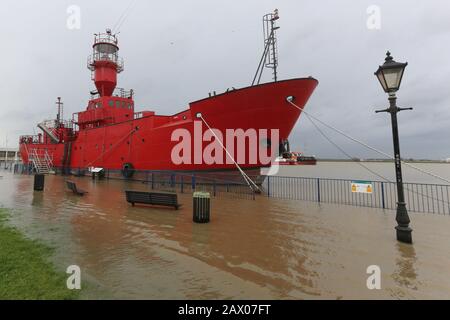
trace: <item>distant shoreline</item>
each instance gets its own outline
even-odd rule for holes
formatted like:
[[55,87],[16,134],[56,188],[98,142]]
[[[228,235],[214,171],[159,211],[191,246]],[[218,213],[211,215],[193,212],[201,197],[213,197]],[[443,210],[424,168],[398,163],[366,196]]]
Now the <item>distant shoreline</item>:
[[[317,158],[318,163],[319,162],[365,162],[386,163],[393,163],[394,161],[395,160],[387,159],[353,159],[355,160],[347,159],[325,159]],[[436,160],[416,159],[403,159],[403,161],[410,163],[437,163],[450,164],[450,162],[443,160]]]

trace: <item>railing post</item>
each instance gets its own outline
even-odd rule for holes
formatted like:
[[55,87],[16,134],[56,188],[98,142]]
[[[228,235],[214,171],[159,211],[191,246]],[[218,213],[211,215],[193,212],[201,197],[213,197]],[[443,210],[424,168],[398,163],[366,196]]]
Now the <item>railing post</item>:
[[184,178],[182,174],[181,176],[181,193],[185,192],[184,191]]
[[319,203],[321,202],[321,198],[320,187],[320,178],[317,178],[317,198]]
[[152,185],[152,191],[154,188],[154,173],[152,172],[151,176],[152,174],[152,182],[151,187]]
[[267,190],[267,196],[270,197],[270,177],[268,174],[267,179],[267,187],[268,185]]
[[216,194],[216,180],[213,180],[213,195],[215,198]]
[[385,183],[381,182],[381,192],[382,198],[381,196],[382,200],[382,208],[385,209],[385,203],[384,188],[384,184]]
[[196,188],[196,179],[195,174],[192,175],[191,184],[192,190],[195,190]]
[[175,174],[172,173],[171,175],[171,179],[170,184],[171,182],[171,187],[174,188],[175,186],[175,178],[176,178]]

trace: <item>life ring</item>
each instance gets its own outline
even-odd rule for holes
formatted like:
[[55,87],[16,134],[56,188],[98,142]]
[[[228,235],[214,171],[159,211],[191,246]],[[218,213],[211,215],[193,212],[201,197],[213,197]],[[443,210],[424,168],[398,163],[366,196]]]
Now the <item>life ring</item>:
[[135,172],[133,165],[130,163],[124,163],[122,167],[122,174],[125,178],[129,179],[130,177],[131,179],[134,174],[134,170]]

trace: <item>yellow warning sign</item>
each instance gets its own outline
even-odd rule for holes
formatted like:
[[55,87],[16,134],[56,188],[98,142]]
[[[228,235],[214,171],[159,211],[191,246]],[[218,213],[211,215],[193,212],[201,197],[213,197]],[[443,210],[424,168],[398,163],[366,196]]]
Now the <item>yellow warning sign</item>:
[[373,190],[373,186],[371,182],[365,181],[352,181],[351,184],[351,189],[352,193],[361,193],[372,194]]

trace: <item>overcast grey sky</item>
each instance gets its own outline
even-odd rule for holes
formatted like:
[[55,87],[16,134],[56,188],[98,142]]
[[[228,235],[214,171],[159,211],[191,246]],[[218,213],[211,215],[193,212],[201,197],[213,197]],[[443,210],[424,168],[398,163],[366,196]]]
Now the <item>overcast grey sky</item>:
[[[227,1],[219,0],[181,0],[149,1],[137,0],[119,31],[120,53],[125,61],[125,71],[119,75],[119,87],[135,89],[137,110],[151,109],[161,114],[171,114],[187,108],[189,102],[202,98],[214,90],[220,92],[231,86],[242,87],[250,84],[263,49],[261,16],[278,7],[280,15],[278,36],[279,48],[279,75],[281,79],[312,76],[320,81],[306,109],[321,119],[391,154],[392,146],[389,114],[374,114],[375,109],[387,107],[387,99],[373,73],[382,62],[388,48],[397,61],[409,63],[398,96],[398,106],[413,106],[415,110],[399,113],[402,157],[443,159],[450,157],[450,3],[444,0],[419,1],[283,0],[273,1],[263,0]],[[3,0],[0,8],[1,56],[0,92],[2,99],[0,114],[0,145],[15,146],[19,135],[37,133],[36,122],[54,117],[56,96],[61,96],[65,104],[66,117],[85,108],[93,84],[86,66],[86,58],[91,52],[93,33],[112,27],[132,1],[76,1],[43,1]],[[345,157],[317,133],[304,115],[297,124],[291,136],[293,148],[322,157]],[[352,155],[360,157],[377,157],[377,155],[330,133]],[[67,29],[67,9],[71,4],[80,7],[81,29]],[[377,5],[381,11],[381,29],[369,29],[367,7]],[[267,69],[264,81],[270,81],[270,73]]]

